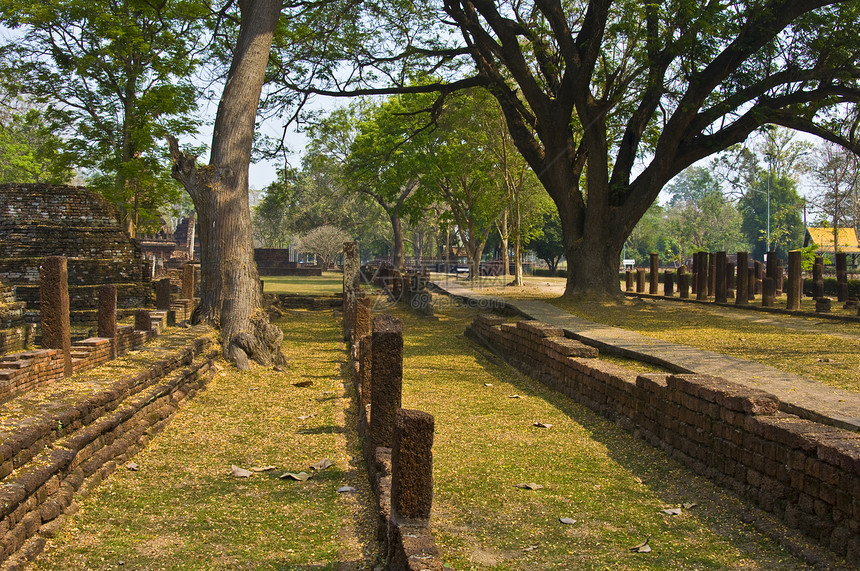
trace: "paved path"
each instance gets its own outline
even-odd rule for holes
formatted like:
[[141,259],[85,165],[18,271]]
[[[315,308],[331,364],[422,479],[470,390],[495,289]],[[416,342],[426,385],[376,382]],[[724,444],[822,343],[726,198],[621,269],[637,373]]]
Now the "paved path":
[[[826,386],[818,382],[755,362],[657,339],[624,329],[598,324],[572,315],[544,301],[504,299],[504,303],[529,318],[561,327],[572,336],[605,352],[654,363],[678,372],[709,374],[766,391],[776,396],[783,404],[783,410],[804,417],[860,432],[860,394]],[[442,291],[454,296],[475,300],[481,306],[492,307],[497,306],[501,298],[479,294],[464,285],[449,282],[435,285]]]

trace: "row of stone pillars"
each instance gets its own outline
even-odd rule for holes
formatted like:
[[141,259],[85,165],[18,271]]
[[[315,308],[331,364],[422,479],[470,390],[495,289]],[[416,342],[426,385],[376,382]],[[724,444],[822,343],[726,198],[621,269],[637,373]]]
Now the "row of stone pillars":
[[[735,305],[747,305],[760,294],[762,306],[771,307],[775,305],[775,298],[785,292],[787,310],[800,310],[803,291],[803,280],[801,266],[801,251],[789,251],[788,273],[775,252],[768,253],[766,266],[757,260],[750,266],[748,252],[737,252],[737,264],[728,262],[726,252],[699,252],[693,255],[692,275],[684,265],[677,269],[677,274],[669,269],[663,272],[664,296],[674,297],[676,284],[679,297],[683,299],[695,294],[696,300],[705,301],[712,297],[716,303],[727,303],[729,298],[734,298]],[[816,311],[830,311],[830,300],[824,296],[823,259],[818,257],[813,270],[813,298],[817,300]],[[856,307],[856,302],[852,303],[848,296],[847,269],[847,255],[839,252],[836,256],[838,300],[846,303],[846,307]],[[646,269],[640,268],[635,271],[627,270],[626,275],[626,291],[645,293]],[[659,254],[651,253],[650,258],[649,294],[656,296],[659,292]]]
[[370,297],[360,290],[358,279],[359,266],[357,243],[344,243],[344,309],[343,322],[344,336],[347,341],[358,400],[358,431],[363,443],[363,451],[371,482],[379,504],[379,538],[387,545],[388,569],[413,569],[412,563],[419,559],[423,569],[441,569],[441,558],[429,527],[433,491],[432,470],[432,447],[434,435],[434,418],[425,411],[402,409],[403,333],[401,320],[386,314],[371,317]]
[[[43,348],[60,350],[63,356],[65,376],[71,376],[73,370],[71,352],[70,306],[68,284],[68,267],[67,258],[62,256],[51,256],[43,258],[40,270],[39,306]],[[111,339],[111,359],[116,358],[118,353],[117,342],[117,287],[112,284],[105,284],[98,288],[97,337]],[[152,316],[148,310],[140,309],[135,314],[134,331],[152,332]],[[165,289],[163,281],[159,283],[158,294],[159,300]],[[193,288],[193,268],[191,268],[191,288]],[[169,297],[169,282],[166,291]]]

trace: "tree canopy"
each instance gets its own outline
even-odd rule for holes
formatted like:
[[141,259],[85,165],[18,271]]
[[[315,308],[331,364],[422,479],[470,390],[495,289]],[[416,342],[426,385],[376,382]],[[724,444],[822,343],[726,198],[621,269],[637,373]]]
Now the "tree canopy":
[[[567,256],[574,269],[569,273],[567,293],[617,294],[616,270],[623,242],[669,180],[693,163],[742,141],[762,125],[773,124],[804,131],[858,150],[856,124],[834,120],[840,106],[859,100],[857,56],[860,40],[856,31],[860,1],[782,0],[701,3],[685,0],[651,3],[599,0],[584,1],[538,0],[512,3],[481,0],[426,1],[369,3],[345,11],[326,8],[295,15],[312,29],[328,31],[328,36],[317,35],[314,54],[325,54],[325,60],[304,52],[304,64],[284,73],[282,80],[306,93],[363,94],[397,90],[449,92],[465,86],[482,85],[500,102],[514,141],[557,205],[564,231]],[[410,86],[410,71],[432,69],[441,80]]]

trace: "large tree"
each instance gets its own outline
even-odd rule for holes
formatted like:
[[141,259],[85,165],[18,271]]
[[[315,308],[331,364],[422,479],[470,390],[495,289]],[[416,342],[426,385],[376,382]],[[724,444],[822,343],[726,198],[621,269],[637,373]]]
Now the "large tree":
[[168,138],[174,161],[173,176],[184,185],[194,202],[199,217],[202,275],[200,304],[194,318],[220,326],[222,353],[242,370],[249,367],[249,358],[263,364],[280,364],[285,360],[279,349],[283,333],[270,323],[261,308],[261,294],[254,256],[248,190],[248,178],[256,115],[272,42],[281,11],[281,0],[239,0],[240,26],[226,82],[216,114],[209,165],[197,165],[196,157],[182,152],[175,137]]
[[[667,182],[692,163],[743,141],[763,124],[776,124],[804,131],[859,150],[854,134],[841,132],[829,116],[838,105],[860,101],[857,22],[860,2],[815,0],[713,1],[671,0],[666,2],[533,0],[520,2],[478,0],[388,2],[371,16],[356,9],[347,19],[339,12],[339,28],[317,13],[331,34],[328,41],[318,40],[330,64],[311,57],[283,79],[308,93],[355,94],[424,89],[445,93],[462,86],[483,85],[499,100],[515,143],[553,199],[560,213],[569,267],[566,295],[618,296],[617,265],[624,241]],[[430,67],[447,81],[412,87],[403,68]],[[465,58],[472,60],[473,75],[457,74]],[[348,60],[354,65],[348,72],[341,64]]]
[[119,206],[129,230],[133,233],[141,215],[152,215],[166,205],[177,201],[181,188],[169,177],[169,157],[163,144],[165,132],[177,136],[196,131],[194,116],[198,91],[191,81],[195,72],[209,8],[203,0],[115,0],[31,2],[20,0],[0,0],[0,23],[15,30],[10,41],[2,47],[0,66],[7,91],[41,99],[47,104],[45,117],[54,120],[53,128],[67,136],[66,148],[75,155],[75,162],[89,177],[90,186],[100,191]]

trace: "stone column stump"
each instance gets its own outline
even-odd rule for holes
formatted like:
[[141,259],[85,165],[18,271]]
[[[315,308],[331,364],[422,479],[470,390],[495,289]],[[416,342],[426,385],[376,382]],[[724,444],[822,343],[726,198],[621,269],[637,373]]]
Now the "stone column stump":
[[791,310],[800,310],[803,290],[803,283],[801,263],[801,259],[802,255],[800,250],[793,250],[789,252],[788,270],[789,276],[788,280],[786,309]]
[[716,303],[727,303],[727,290],[726,263],[727,254],[723,251],[714,253],[715,264],[714,295]]
[[116,341],[117,331],[116,309],[117,295],[117,289],[115,285],[111,284],[107,284],[99,287],[98,309],[97,317],[98,321],[98,328],[97,333],[99,337],[111,339],[111,359],[117,358],[117,345]]
[[749,300],[748,297],[748,258],[749,254],[746,252],[737,252],[736,281],[736,286],[735,305],[747,305]]
[[687,267],[683,265],[678,268],[678,282],[679,298],[684,299],[688,299],[690,294],[690,275],[687,271]]
[[636,272],[636,293],[644,293],[645,287],[645,280],[646,270],[643,268],[637,268]]
[[68,288],[68,272],[67,259],[62,256],[49,256],[44,258],[40,267],[40,285],[39,289],[40,301],[39,305],[43,348],[61,350],[63,355],[65,376],[71,376],[73,372],[71,359],[70,306]]
[[392,444],[396,411],[401,407],[403,339],[402,334],[402,321],[384,313],[373,318],[371,356],[371,383],[370,392],[371,412],[369,428],[370,436],[370,454],[375,455],[376,449],[382,447],[391,448]]
[[663,273],[664,283],[664,295],[668,297],[674,297],[674,289],[675,275],[673,271],[667,270]]
[[659,286],[659,254],[651,252],[650,257],[649,295],[657,295]]
[[625,277],[626,281],[625,283],[627,292],[634,292],[634,287],[635,281],[634,272],[630,270],[625,270]]

